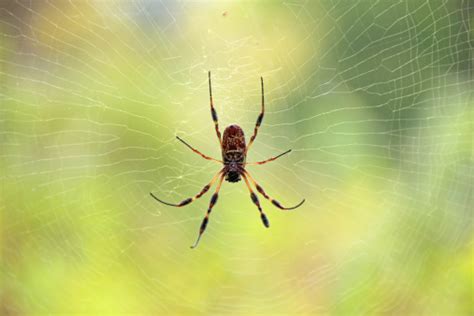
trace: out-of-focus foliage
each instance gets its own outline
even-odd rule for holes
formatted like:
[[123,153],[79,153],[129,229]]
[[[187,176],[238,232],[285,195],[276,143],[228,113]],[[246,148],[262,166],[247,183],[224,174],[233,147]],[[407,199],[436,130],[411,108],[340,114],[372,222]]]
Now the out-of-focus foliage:
[[[5,1],[0,3],[0,161],[1,315],[69,314],[208,314],[463,315],[473,314],[473,155],[472,4],[468,1],[365,1],[237,2],[77,1]],[[262,198],[262,204],[270,219],[271,229],[264,229],[243,183],[224,185],[199,248],[190,251],[211,194],[182,209],[161,206],[149,197],[150,190],[173,203],[199,192],[220,166],[201,159],[173,138],[178,134],[208,155],[221,156],[209,110],[207,71],[212,70],[214,97],[222,128],[235,121],[251,134],[260,106],[259,76],[265,77],[267,113],[248,161],[262,160],[292,147],[292,154],[262,167],[247,167],[269,194],[288,206],[305,196],[307,202],[298,210],[282,213]]]

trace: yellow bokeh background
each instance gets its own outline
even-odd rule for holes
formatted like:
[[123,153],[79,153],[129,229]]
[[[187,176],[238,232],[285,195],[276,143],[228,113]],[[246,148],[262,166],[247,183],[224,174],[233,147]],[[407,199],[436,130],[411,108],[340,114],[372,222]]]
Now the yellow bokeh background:
[[[261,1],[180,1],[7,1],[0,3],[0,141],[1,215],[1,315],[124,315],[197,315],[202,314],[261,315],[469,315],[473,313],[473,130],[471,4],[465,1],[385,1]],[[247,168],[269,194],[288,207],[305,197],[305,205],[294,211],[279,211],[262,197],[261,202],[272,226],[265,230],[243,182],[233,184],[225,182],[198,249],[190,250],[209,202],[210,194],[183,208],[174,208],[159,204],[148,195],[151,191],[166,201],[177,202],[198,192],[219,169],[218,165],[198,157],[174,138],[178,135],[206,154],[217,158],[221,155],[210,114],[206,73],[212,71],[214,98],[222,130],[233,122],[244,128],[248,141],[260,109],[260,75],[265,81],[266,114],[247,161],[263,160],[291,148],[292,153],[268,164]]]

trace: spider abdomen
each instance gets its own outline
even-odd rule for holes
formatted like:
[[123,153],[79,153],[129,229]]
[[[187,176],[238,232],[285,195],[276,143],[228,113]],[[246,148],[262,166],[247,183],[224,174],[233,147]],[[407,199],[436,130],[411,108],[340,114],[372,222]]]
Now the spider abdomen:
[[234,124],[227,127],[224,131],[222,142],[222,156],[224,164],[227,168],[226,180],[230,182],[236,182],[240,181],[240,174],[242,169],[245,162],[246,154],[246,147],[245,136],[243,131],[238,125]]
[[227,127],[224,131],[222,142],[222,152],[224,160],[225,158],[225,154],[231,152],[237,153],[236,152],[240,153],[244,155],[246,147],[245,137],[242,128],[235,124],[234,124]]

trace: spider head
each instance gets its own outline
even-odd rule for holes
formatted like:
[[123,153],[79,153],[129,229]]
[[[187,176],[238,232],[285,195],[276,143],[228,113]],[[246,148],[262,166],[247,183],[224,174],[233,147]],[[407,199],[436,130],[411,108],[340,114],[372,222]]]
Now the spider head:
[[241,168],[238,162],[232,162],[228,164],[227,168],[226,181],[231,182],[237,182],[241,180],[240,172]]

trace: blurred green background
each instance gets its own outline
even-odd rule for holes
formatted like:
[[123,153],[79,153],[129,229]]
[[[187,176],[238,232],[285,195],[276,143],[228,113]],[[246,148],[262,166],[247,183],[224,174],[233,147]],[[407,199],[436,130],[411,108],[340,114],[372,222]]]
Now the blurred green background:
[[[73,1],[6,1],[0,1],[0,161],[1,315],[106,314],[177,315],[212,314],[251,315],[255,314],[336,315],[473,315],[473,223],[473,108],[472,29],[474,7],[472,1],[293,1],[271,2]],[[212,70],[214,99],[222,128],[236,122],[250,135],[259,111],[259,76],[265,77],[267,114],[247,161],[262,160],[291,148],[293,153],[267,165],[247,167],[269,194],[288,206],[306,197],[306,204],[293,212],[282,212],[261,198],[272,228],[265,229],[243,183],[224,183],[207,230],[198,248],[190,251],[208,204],[210,193],[189,206],[177,209],[154,202],[148,192],[175,203],[198,192],[220,166],[198,157],[174,138],[178,135],[210,156],[220,156],[209,109],[207,71]]]

